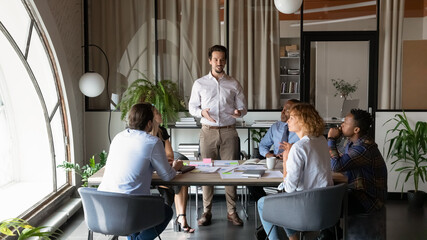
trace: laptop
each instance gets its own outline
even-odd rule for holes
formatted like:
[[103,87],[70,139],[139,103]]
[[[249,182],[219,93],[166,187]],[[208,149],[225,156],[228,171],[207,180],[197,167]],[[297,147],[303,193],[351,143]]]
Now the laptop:
[[186,166],[182,166],[182,168],[176,172],[183,174],[187,172],[191,171],[196,168],[194,167],[196,166],[192,166],[184,165]]

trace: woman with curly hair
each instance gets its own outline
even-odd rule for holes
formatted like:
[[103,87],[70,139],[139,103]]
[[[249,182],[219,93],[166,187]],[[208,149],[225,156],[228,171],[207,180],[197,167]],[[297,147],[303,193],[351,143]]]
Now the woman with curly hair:
[[[284,149],[283,156],[283,173],[284,181],[279,185],[279,189],[290,193],[292,192],[324,187],[333,185],[332,174],[329,159],[329,155],[327,141],[323,135],[324,127],[324,122],[316,110],[311,104],[304,103],[294,105],[290,109],[290,117],[287,122],[289,129],[297,134],[300,140],[292,145],[284,141],[280,146]],[[267,233],[270,231],[269,239],[280,239],[278,234],[277,227],[266,221],[262,218],[262,211],[264,203],[264,197],[258,201],[258,210],[263,226]],[[289,239],[298,239],[298,233],[291,229],[284,229]]]

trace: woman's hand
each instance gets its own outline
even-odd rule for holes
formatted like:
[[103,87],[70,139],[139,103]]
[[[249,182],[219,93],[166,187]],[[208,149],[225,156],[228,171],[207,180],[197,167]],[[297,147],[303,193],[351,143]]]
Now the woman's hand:
[[181,169],[183,165],[183,161],[179,160],[175,160],[174,162],[173,160],[172,167],[177,171]]
[[288,158],[288,155],[291,148],[293,144],[291,144],[287,142],[283,141],[284,142],[280,143],[280,147],[279,148],[284,150],[282,154],[283,164],[285,164]]

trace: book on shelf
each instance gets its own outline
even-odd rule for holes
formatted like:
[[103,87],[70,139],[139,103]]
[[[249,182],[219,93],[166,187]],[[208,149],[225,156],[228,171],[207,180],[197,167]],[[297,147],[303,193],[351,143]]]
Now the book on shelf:
[[257,169],[248,169],[243,172],[242,176],[246,177],[250,177],[259,178],[263,176],[265,172],[265,170]]
[[251,127],[264,127],[268,128],[272,125],[278,121],[275,120],[255,120],[253,124],[252,123]]
[[187,122],[185,121],[183,122],[179,121],[181,122],[177,122],[176,121],[175,126],[197,126],[197,123],[195,122]]
[[182,117],[178,120],[181,122],[195,122],[195,118],[193,117]]
[[297,94],[299,92],[298,87],[299,83],[296,81],[291,81],[287,82],[282,82],[281,85],[281,94],[292,93]]

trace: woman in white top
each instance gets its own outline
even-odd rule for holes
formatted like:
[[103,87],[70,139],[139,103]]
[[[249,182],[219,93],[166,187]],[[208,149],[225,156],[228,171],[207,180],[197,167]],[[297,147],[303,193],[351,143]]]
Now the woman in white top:
[[[290,110],[290,117],[287,122],[289,129],[297,134],[300,140],[292,145],[286,142],[281,143],[281,148],[284,148],[283,157],[283,175],[284,179],[283,183],[279,185],[279,190],[283,190],[287,192],[292,192],[324,187],[333,185],[331,167],[329,161],[329,155],[327,142],[323,134],[324,128],[324,124],[323,120],[313,106],[305,103],[293,105]],[[264,197],[258,201],[258,210],[264,228],[267,233],[271,230],[269,239],[279,239],[277,227],[266,221],[262,218],[262,211],[264,203]],[[289,229],[285,229],[286,233],[291,240],[298,239],[298,235],[296,231]]]

